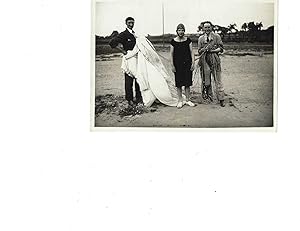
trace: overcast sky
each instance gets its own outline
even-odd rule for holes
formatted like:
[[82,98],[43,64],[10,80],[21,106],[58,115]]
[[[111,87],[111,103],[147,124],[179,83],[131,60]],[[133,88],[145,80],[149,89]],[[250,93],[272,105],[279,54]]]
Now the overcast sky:
[[106,36],[111,34],[113,30],[122,31],[125,29],[125,18],[131,16],[135,18],[135,25],[134,30],[139,34],[148,35],[157,35],[162,34],[162,1],[164,5],[164,15],[165,33],[175,33],[177,24],[182,23],[186,26],[186,33],[196,33],[198,25],[203,21],[208,20],[215,24],[223,26],[227,26],[232,23],[236,23],[239,30],[243,23],[252,21],[257,22],[262,22],[265,28],[274,25],[274,0],[154,0],[150,1],[146,0],[97,0],[95,10],[95,31],[97,35]]

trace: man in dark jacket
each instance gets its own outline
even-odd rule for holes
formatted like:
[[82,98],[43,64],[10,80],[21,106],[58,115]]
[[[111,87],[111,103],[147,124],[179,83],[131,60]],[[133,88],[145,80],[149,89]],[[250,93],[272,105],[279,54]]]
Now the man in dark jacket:
[[[112,48],[116,48],[120,50],[124,55],[126,55],[128,50],[133,50],[134,47],[136,43],[136,39],[133,29],[135,20],[131,17],[127,17],[125,21],[127,28],[122,32],[111,40],[109,44]],[[136,80],[125,73],[125,97],[128,102],[128,104],[132,106],[133,104],[133,82],[135,82],[135,88],[136,96],[135,94],[136,99],[136,103],[143,103],[139,85],[138,84]],[[118,45],[122,44],[122,47]]]

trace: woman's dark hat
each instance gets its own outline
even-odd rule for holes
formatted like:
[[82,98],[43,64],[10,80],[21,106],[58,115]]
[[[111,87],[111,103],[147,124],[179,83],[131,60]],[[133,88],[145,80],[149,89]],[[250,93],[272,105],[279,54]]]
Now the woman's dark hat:
[[185,26],[181,23],[177,25],[176,31],[180,30],[178,29],[183,29],[185,32]]

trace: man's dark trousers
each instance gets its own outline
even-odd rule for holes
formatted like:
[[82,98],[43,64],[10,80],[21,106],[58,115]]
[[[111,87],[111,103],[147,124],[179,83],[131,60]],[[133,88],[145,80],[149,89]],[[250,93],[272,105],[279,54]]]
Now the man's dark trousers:
[[133,101],[133,82],[135,82],[136,101],[138,102],[142,102],[142,98],[140,88],[136,80],[136,79],[133,78],[126,74],[125,75],[125,97],[127,101]]

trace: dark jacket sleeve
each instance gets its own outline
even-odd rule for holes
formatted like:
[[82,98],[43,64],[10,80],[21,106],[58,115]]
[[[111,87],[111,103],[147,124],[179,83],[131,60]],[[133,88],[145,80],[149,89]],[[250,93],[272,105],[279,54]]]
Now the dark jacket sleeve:
[[114,48],[118,46],[119,43],[124,44],[124,34],[123,32],[121,33],[115,37],[110,40],[109,45],[112,47],[110,48]]

